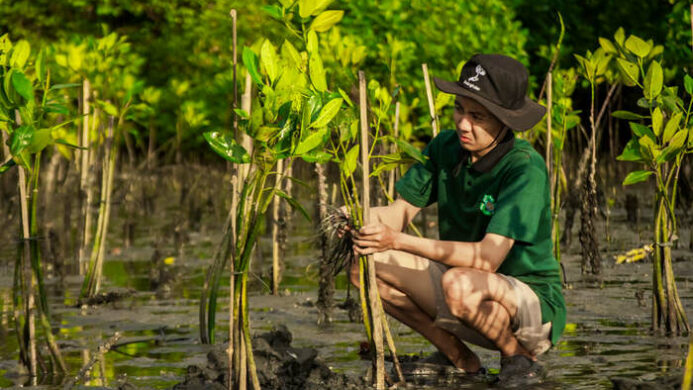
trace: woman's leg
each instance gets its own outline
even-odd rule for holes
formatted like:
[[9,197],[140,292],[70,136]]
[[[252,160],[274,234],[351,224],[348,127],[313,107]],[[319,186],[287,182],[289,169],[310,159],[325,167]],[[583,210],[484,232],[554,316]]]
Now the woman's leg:
[[[434,325],[434,319],[436,315],[436,305],[433,284],[428,271],[429,260],[398,251],[387,251],[375,255],[378,287],[385,311],[395,318],[416,331],[426,338],[458,367],[470,372],[476,372],[481,368],[480,359],[465,344],[452,334]],[[358,288],[358,267],[354,266],[351,271],[351,280]]]

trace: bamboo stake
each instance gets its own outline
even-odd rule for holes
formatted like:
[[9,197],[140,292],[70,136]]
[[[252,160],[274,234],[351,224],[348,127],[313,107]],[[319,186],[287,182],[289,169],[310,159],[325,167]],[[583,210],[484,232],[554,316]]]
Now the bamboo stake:
[[438,133],[438,126],[437,119],[435,111],[435,106],[433,98],[432,90],[429,76],[427,64],[423,62],[422,67],[424,75],[426,90],[426,92],[431,120],[431,124],[433,133],[433,137],[436,137]]
[[[233,172],[231,181],[232,187],[232,197],[231,206],[229,214],[231,229],[230,249],[232,255],[229,264],[230,275],[229,276],[229,322],[228,326],[229,338],[229,343],[227,351],[228,355],[228,389],[233,390],[234,378],[234,341],[235,318],[234,314],[235,304],[235,285],[236,237],[236,216],[238,205],[238,187],[239,183],[238,176],[239,171],[236,166]],[[230,17],[232,18],[233,82],[233,109],[237,107],[238,94],[237,77],[237,9],[230,9]],[[238,124],[235,112],[232,113],[234,119],[233,126],[235,140],[238,136]]]
[[[391,170],[388,180],[388,187],[387,191],[390,198],[394,200],[395,195],[394,192],[394,187],[396,178],[397,168]],[[400,107],[400,103],[398,100],[395,105],[394,132],[393,136],[396,140],[399,136],[399,125]],[[396,148],[394,142],[391,146],[391,153],[396,153]]]
[[86,270],[86,255],[87,247],[91,240],[91,208],[92,194],[89,190],[90,184],[88,183],[89,177],[90,147],[90,130],[89,119],[91,91],[89,79],[83,80],[82,103],[82,112],[84,116],[83,120],[81,137],[80,142],[80,147],[83,148],[80,152],[80,193],[82,201],[82,230],[80,247],[78,253],[78,264],[81,276]]
[[[272,294],[276,296],[279,294],[280,272],[280,244],[279,239],[280,197],[275,195],[273,198],[273,206],[272,219],[273,223],[272,228]],[[283,159],[277,161],[275,177],[275,188],[280,188],[282,175],[283,175],[284,168]]]
[[[373,256],[367,256],[368,268],[368,287],[370,312],[372,316],[373,333],[373,343],[376,351],[375,360],[375,383],[376,389],[384,389],[384,356],[383,345],[382,322],[381,314],[378,303],[377,283],[375,266]],[[362,166],[363,194],[362,198],[363,220],[364,225],[368,224],[370,220],[370,191],[369,178],[370,174],[368,153],[369,147],[368,134],[367,111],[366,80],[364,71],[359,71],[359,91],[361,134],[361,158]]]
[[[244,93],[241,98],[242,109],[246,111],[250,116],[252,107],[252,80],[249,72],[247,72],[245,80],[245,89]],[[247,134],[243,133],[241,137],[240,143],[251,156],[253,149],[252,144],[252,139]],[[241,174],[242,183],[247,177],[249,173],[250,168],[250,164],[244,164],[240,166]]]
[[[230,14],[232,21],[232,47],[233,83],[233,109],[237,108],[238,95],[237,78],[237,13],[236,9],[231,9]],[[234,110],[232,114],[233,118],[233,124],[234,134],[236,134],[238,130],[238,118]]]

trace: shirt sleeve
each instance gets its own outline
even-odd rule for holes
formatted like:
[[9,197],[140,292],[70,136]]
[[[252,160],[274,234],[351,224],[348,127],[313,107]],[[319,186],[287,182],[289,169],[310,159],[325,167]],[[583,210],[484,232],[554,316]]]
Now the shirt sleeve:
[[546,213],[550,213],[549,185],[545,165],[531,162],[517,167],[506,176],[498,194],[498,198],[495,203],[494,212],[486,229],[486,233],[495,233],[525,243],[534,244],[540,239],[546,236],[546,229],[551,229],[550,224],[541,224],[542,217],[547,217]]
[[435,139],[424,149],[423,154],[428,157],[425,164],[415,163],[395,185],[395,189],[402,198],[414,206],[422,208],[432,204],[437,200],[437,165],[434,160],[435,154],[431,152],[435,149]]

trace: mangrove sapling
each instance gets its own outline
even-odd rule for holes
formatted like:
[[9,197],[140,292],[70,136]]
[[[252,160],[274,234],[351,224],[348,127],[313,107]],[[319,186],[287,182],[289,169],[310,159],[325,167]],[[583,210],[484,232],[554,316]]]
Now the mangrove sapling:
[[560,263],[561,253],[561,232],[559,218],[564,203],[563,196],[568,185],[565,173],[566,169],[564,158],[564,154],[569,135],[568,130],[575,128],[580,122],[579,111],[573,110],[571,96],[576,86],[577,74],[574,68],[566,69],[553,69],[550,79],[552,83],[547,85],[547,103],[549,94],[552,100],[546,122],[542,122],[535,127],[536,133],[547,133],[546,128],[551,128],[550,136],[545,136],[550,139],[550,151],[547,155],[547,161],[551,190],[552,236],[554,256]]
[[[66,143],[57,137],[57,129],[72,122],[68,121],[49,127],[52,120],[49,116],[50,112],[68,113],[67,109],[56,101],[53,96],[58,88],[51,86],[50,73],[46,70],[44,53],[40,51],[30,66],[30,45],[25,41],[20,41],[13,45],[6,35],[0,38],[0,78],[4,81],[0,93],[0,130],[9,134],[9,153],[12,159],[4,163],[0,173],[15,165],[18,165],[18,183],[21,244],[18,249],[13,288],[13,297],[16,331],[20,348],[20,360],[28,369],[34,385],[39,367],[43,373],[66,373],[66,367],[51,329],[50,314],[44,282],[40,248],[38,243],[39,229],[38,213],[41,164],[41,152],[48,146],[57,142]],[[40,358],[37,344],[36,319],[39,325],[50,354],[50,367]],[[37,91],[41,92],[40,97],[36,96]]]
[[597,213],[597,198],[596,167],[598,141],[601,137],[600,125],[605,111],[618,83],[612,83],[597,115],[596,109],[596,91],[597,85],[614,77],[612,73],[608,73],[608,68],[612,55],[602,48],[598,48],[594,53],[588,52],[585,57],[575,54],[580,66],[581,75],[588,81],[590,88],[590,130],[588,146],[588,159],[582,184],[581,209],[581,226],[579,234],[582,253],[582,273],[601,274],[601,257],[594,224]]
[[690,126],[693,103],[693,78],[687,75],[683,79],[686,100],[678,96],[678,88],[665,86],[661,62],[657,60],[663,48],[632,35],[626,39],[623,31],[619,30],[613,43],[607,40],[600,40],[601,45],[611,47],[621,72],[627,77],[630,86],[636,86],[642,90],[643,96],[638,105],[648,110],[645,115],[624,111],[613,112],[614,117],[629,120],[632,136],[618,160],[642,163],[644,169],[630,172],[623,181],[624,186],[646,181],[650,177],[654,177],[656,188],[654,205],[653,236],[654,243],[652,325],[653,330],[673,335],[690,333],[690,326],[677,290],[672,263],[672,245],[678,238],[678,224],[676,212],[677,190],[680,171],[684,157],[693,152],[693,134]]
[[292,207],[297,208],[307,217],[304,209],[292,198],[278,187],[287,176],[278,174],[276,167],[279,160],[285,160],[288,167],[296,156],[310,162],[326,162],[331,156],[320,150],[329,137],[329,124],[340,110],[343,100],[328,92],[326,77],[319,51],[317,31],[324,31],[333,25],[335,21],[322,30],[320,15],[333,12],[314,9],[306,14],[307,7],[312,5],[300,2],[291,6],[297,6],[308,22],[313,11],[318,15],[308,29],[302,24],[305,52],[302,56],[289,40],[283,43],[280,56],[269,39],[262,43],[259,57],[249,48],[244,48],[243,61],[251,80],[264,92],[259,97],[261,110],[257,116],[242,110],[235,110],[240,117],[239,128],[251,138],[252,152],[243,147],[229,131],[205,132],[204,137],[212,149],[228,161],[247,166],[247,178],[238,184],[241,188],[235,215],[231,215],[226,225],[225,237],[210,269],[201,302],[200,329],[203,342],[214,342],[216,302],[221,271],[227,261],[233,262],[231,301],[233,309],[232,335],[233,351],[231,381],[234,388],[244,387],[249,376],[254,389],[259,387],[251,344],[248,299],[248,276],[252,251],[260,232],[262,221],[275,196],[283,197]]

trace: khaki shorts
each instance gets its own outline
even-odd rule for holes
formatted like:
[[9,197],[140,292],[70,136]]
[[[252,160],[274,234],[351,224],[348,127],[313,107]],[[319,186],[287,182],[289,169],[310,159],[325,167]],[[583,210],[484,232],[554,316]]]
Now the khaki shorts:
[[[511,276],[498,274],[506,279],[510,284],[515,295],[518,307],[516,315],[511,319],[513,332],[518,341],[533,355],[537,356],[547,351],[551,346],[550,338],[551,323],[542,324],[541,311],[538,297],[528,285]],[[434,321],[435,325],[451,333],[461,340],[489,349],[497,349],[493,343],[475,330],[466,326],[456,317],[452,315],[448,306],[445,301],[441,281],[442,276],[450,267],[429,260],[429,272],[435,296],[436,314]]]

